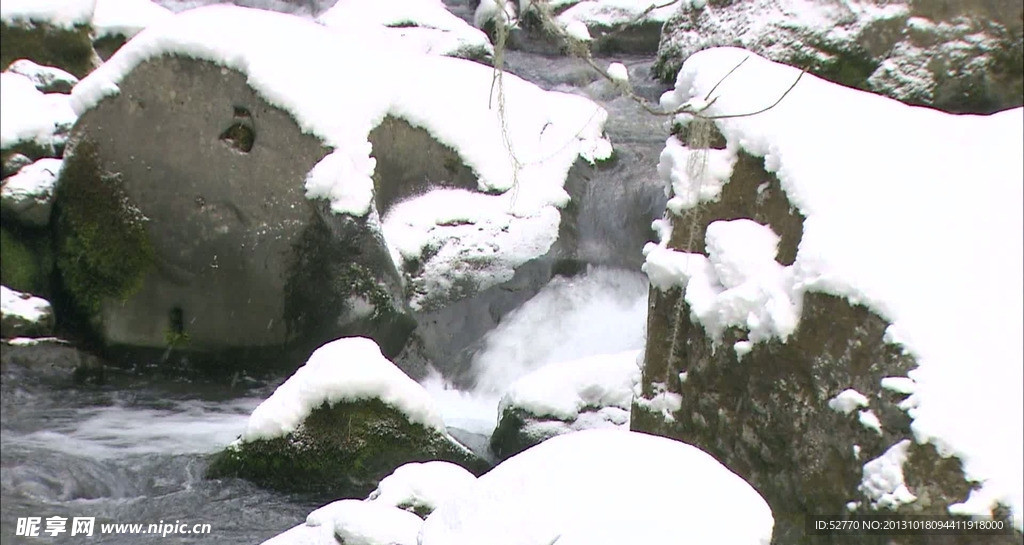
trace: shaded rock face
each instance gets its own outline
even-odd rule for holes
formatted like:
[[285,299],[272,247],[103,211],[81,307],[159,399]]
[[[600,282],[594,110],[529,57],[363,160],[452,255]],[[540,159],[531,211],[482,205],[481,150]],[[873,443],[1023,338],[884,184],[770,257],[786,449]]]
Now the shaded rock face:
[[331,499],[342,497],[364,497],[376,488],[378,482],[405,463],[438,460],[455,463],[478,475],[489,469],[488,464],[448,437],[432,429],[411,422],[400,412],[376,399],[325,405],[314,410],[298,429],[285,437],[237,444],[216,456],[209,469],[208,477],[243,477],[261,485],[281,490],[318,494]]
[[7,66],[13,61],[19,59],[29,59],[42,65],[58,67],[80,78],[87,74],[99,64],[99,58],[93,49],[91,37],[91,28],[82,25],[67,29],[42,22],[11,24],[3,21],[0,25],[0,65]]
[[[397,307],[391,299],[398,281],[379,236],[360,219],[331,214],[325,204],[305,198],[303,181],[307,172],[329,151],[316,138],[302,133],[290,115],[264,101],[246,84],[244,75],[206,62],[164,56],[139,66],[120,84],[121,92],[86,112],[75,126],[58,193],[59,261],[63,277],[76,301],[98,317],[97,330],[108,345],[163,349],[170,346],[195,353],[212,352],[241,347],[280,347],[292,342],[307,348],[339,335],[369,333],[384,306]],[[96,265],[86,271],[74,257],[84,247],[108,247],[104,237],[122,233],[120,248],[104,256],[88,251]],[[125,256],[142,256],[134,267],[119,266]],[[98,229],[101,222],[123,224],[120,229]]]
[[665,24],[654,70],[663,81],[673,82],[684,59],[697,51],[716,46],[740,46],[772,60],[800,67],[831,81],[888,96],[912,105],[928,106],[955,113],[990,113],[1022,105],[1024,82],[1024,9],[1019,2],[989,2],[959,1],[929,2],[860,0],[847,5],[821,0],[807,4],[796,4],[792,9],[813,10],[813,16],[794,18],[782,3],[714,1],[702,9],[682,9]]
[[[856,536],[852,538],[808,535],[807,516],[841,519],[853,514],[873,514],[879,500],[862,486],[865,465],[902,441],[910,439],[903,471],[906,487],[918,499],[881,512],[897,517],[922,515],[946,518],[948,505],[964,501],[973,485],[965,480],[959,459],[940,457],[933,446],[914,442],[908,415],[898,406],[906,395],[880,387],[884,377],[904,377],[915,365],[914,359],[883,339],[888,323],[863,306],[855,305],[840,297],[819,293],[805,293],[800,323],[786,343],[775,340],[754,344],[751,352],[738,359],[732,344],[745,338],[745,332],[730,328],[716,344],[692,318],[680,287],[663,291],[651,288],[647,340],[641,395],[633,402],[630,429],[676,438],[705,450],[755,487],[770,504],[775,520],[773,543],[977,543],[977,536]],[[789,206],[776,178],[763,169],[763,161],[741,153],[732,177],[717,202],[702,204],[688,217],[674,218],[669,247],[684,249],[693,240],[692,252],[702,252],[706,226],[718,219],[750,218],[770,226],[780,235],[779,262],[792,264],[802,232],[802,218]],[[828,402],[849,388],[864,395],[881,428],[877,431],[861,423],[856,410],[846,414],[830,407]],[[655,403],[666,392],[682,398],[678,411]],[[984,543],[1013,543],[1020,536],[998,536]]]

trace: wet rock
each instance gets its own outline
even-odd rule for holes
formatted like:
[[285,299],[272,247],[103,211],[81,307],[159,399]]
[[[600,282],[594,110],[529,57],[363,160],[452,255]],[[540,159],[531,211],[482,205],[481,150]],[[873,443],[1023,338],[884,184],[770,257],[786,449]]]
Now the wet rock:
[[0,364],[5,372],[22,372],[32,377],[48,379],[58,384],[79,383],[83,381],[100,379],[103,375],[103,363],[98,357],[78,349],[68,342],[54,337],[31,338],[17,337],[4,340],[0,355]]
[[[665,25],[654,70],[663,81],[673,82],[683,61],[693,53],[713,46],[740,46],[772,60],[807,69],[811,73],[837,83],[882,94],[913,105],[921,105],[959,113],[990,113],[1021,105],[1024,80],[1024,19],[1019,2],[876,2],[864,0],[840,5],[830,2],[710,2],[698,9],[686,4]],[[802,10],[802,17],[792,18],[792,10]]]

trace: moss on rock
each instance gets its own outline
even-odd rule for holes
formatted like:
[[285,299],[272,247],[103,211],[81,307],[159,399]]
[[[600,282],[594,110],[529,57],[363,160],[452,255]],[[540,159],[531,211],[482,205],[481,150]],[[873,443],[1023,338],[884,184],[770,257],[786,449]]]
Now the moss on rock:
[[146,218],[130,201],[123,190],[120,178],[102,171],[95,145],[84,139],[76,145],[73,151],[65,160],[59,182],[55,209],[57,220],[57,263],[64,286],[79,307],[91,315],[98,312],[102,301],[109,298],[124,299],[136,292],[153,263],[154,251],[145,226]]
[[9,24],[3,21],[0,25],[0,65],[5,67],[15,60],[22,59],[29,59],[41,65],[58,67],[71,73],[80,78],[89,73],[96,65],[97,56],[92,47],[91,28],[84,25],[78,25],[68,29],[44,23]]
[[0,246],[3,250],[0,254],[0,283],[18,291],[47,296],[50,292],[50,277],[53,267],[53,253],[50,246],[50,241],[45,232],[39,233],[34,230],[0,227]]
[[405,463],[438,460],[453,462],[478,475],[488,469],[487,463],[436,430],[411,422],[398,410],[375,398],[356,402],[342,402],[332,405],[325,403],[311,413],[298,429],[284,437],[239,443],[216,455],[208,471],[208,478],[241,477],[270,488],[286,491],[310,493],[332,498],[347,497],[364,497],[376,487],[380,480]]

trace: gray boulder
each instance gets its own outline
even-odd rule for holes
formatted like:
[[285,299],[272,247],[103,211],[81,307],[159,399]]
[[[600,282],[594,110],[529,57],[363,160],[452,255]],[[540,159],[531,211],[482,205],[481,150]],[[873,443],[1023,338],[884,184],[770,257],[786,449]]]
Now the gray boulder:
[[304,194],[303,178],[329,150],[315,137],[303,133],[290,114],[268,103],[248,85],[244,74],[206,62],[170,56],[143,63],[121,82],[121,93],[86,112],[75,126],[58,193],[58,262],[65,283],[78,303],[96,315],[101,335],[108,344],[163,349],[169,345],[199,354],[243,347],[278,348],[293,342],[308,347],[339,334],[377,334],[390,354],[405,343],[399,309],[397,276],[378,235],[364,219],[334,214]]
[[44,227],[48,226],[55,196],[55,188],[62,164],[61,159],[45,158],[21,168],[15,175],[5,179],[0,184],[0,209],[4,216],[24,225],[35,227]]
[[853,2],[814,1],[808,2],[758,0],[746,2],[709,2],[697,9],[688,2],[665,24],[654,70],[663,81],[673,83],[683,61],[694,52],[717,46],[739,46],[775,61],[803,68],[813,74],[844,85],[889,96],[909,104],[928,106],[951,112],[989,113],[1021,105],[1024,80],[1024,19],[1020,2],[930,2],[857,0]]

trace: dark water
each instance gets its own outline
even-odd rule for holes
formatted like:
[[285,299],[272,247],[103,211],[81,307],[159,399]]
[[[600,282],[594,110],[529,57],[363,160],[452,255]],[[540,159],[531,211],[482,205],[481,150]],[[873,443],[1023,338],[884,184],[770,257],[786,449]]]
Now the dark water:
[[[72,385],[68,379],[54,380],[12,366],[2,372],[2,425],[0,429],[0,500],[0,541],[3,545],[19,543],[94,543],[99,544],[174,543],[256,544],[303,521],[307,513],[321,503],[312,499],[271,492],[237,480],[204,480],[208,456],[222,448],[240,434],[250,411],[285,377],[270,377],[265,383],[201,381],[156,377],[151,373],[115,376],[104,385]],[[610,85],[577,60],[510,51],[506,69],[545,88],[582,94],[600,102],[611,113],[607,129],[616,149],[616,162],[598,172],[585,188],[579,215],[580,257],[589,263],[639,270],[642,244],[650,238],[649,222],[663,213],[665,197],[655,167],[667,133],[663,120],[645,113],[628,99],[617,97]],[[95,517],[94,536],[15,537],[18,517]],[[101,523],[173,523],[212,525],[210,536],[101,534]],[[607,59],[626,63],[637,92],[655,101],[664,88],[647,77],[653,56]]]

